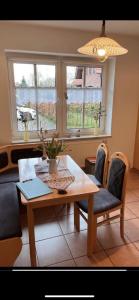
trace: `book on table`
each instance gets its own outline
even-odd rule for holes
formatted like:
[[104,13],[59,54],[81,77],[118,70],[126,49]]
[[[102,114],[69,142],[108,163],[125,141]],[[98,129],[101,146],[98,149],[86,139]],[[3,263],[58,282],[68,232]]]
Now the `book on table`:
[[44,195],[46,195],[53,192],[54,191],[50,188],[49,188],[47,184],[43,182],[40,178],[36,177],[37,178],[32,179],[22,182],[20,182],[16,183],[17,188],[21,191],[27,200],[30,200],[34,198],[40,197]]

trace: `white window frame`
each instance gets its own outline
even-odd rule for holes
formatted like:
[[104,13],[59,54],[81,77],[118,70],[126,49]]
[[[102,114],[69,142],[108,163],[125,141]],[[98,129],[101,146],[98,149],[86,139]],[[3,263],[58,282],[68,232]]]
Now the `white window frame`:
[[[79,66],[97,68],[102,68],[102,104],[105,109],[106,107],[106,95],[105,91],[106,87],[106,67],[100,63],[84,62],[80,60],[75,61],[67,60],[68,61],[63,61],[63,79],[64,83],[63,85],[64,89],[63,98],[63,113],[65,117],[63,120],[63,135],[65,136],[67,135],[68,137],[70,133],[73,134],[75,134],[78,130],[78,128],[72,129],[73,128],[69,129],[66,127],[67,119],[66,121],[67,113],[67,108],[66,101],[65,96],[64,98],[67,89],[66,84],[66,66]],[[80,135],[92,135],[94,131],[94,128],[79,128],[80,132]],[[101,122],[101,128],[103,132],[105,130],[104,121]]]
[[[56,67],[56,76],[55,80],[56,96],[56,129],[50,130],[48,130],[48,137],[52,135],[53,133],[57,133],[59,130],[59,126],[57,118],[58,113],[58,109],[59,105],[58,106],[59,99],[57,91],[58,91],[58,69],[57,67],[59,63],[55,60],[50,60],[52,59],[47,58],[47,60],[41,59],[40,60],[23,58],[15,58],[13,59],[9,59],[8,66],[9,66],[10,84],[10,93],[11,97],[10,101],[11,113],[12,136],[13,140],[22,140],[23,138],[23,132],[17,130],[17,125],[16,106],[16,98],[15,91],[16,89],[14,83],[13,63],[20,63],[31,64],[35,65],[39,64],[55,65]],[[33,139],[38,139],[38,130],[33,130],[35,131],[30,131],[30,138]],[[35,85],[34,87],[30,87],[35,89],[36,87]],[[36,114],[38,113],[36,109]]]
[[[72,56],[70,58],[69,56],[65,57],[62,55],[47,55],[43,55],[39,58],[34,55],[30,59],[30,54],[22,55],[18,57],[18,55],[14,54],[13,57],[8,57],[9,78],[10,84],[10,100],[9,104],[11,108],[11,114],[12,136],[12,140],[23,140],[23,132],[17,130],[16,102],[14,80],[13,67],[13,63],[19,63],[42,64],[52,64],[56,65],[56,90],[57,94],[56,109],[56,130],[48,130],[48,137],[51,137],[53,133],[58,133],[60,137],[67,137],[71,136],[76,135],[77,129],[66,129],[66,102],[65,98],[66,84],[66,65],[77,66],[83,66],[97,68],[102,67],[102,96],[103,94],[102,101],[103,107],[106,108],[106,84],[107,62],[103,66],[101,63],[97,63],[91,59],[80,58]],[[93,134],[93,128],[87,128],[83,129],[80,129],[80,136],[88,136]],[[30,131],[30,139],[38,139],[38,131]],[[105,135],[105,128],[104,133]]]

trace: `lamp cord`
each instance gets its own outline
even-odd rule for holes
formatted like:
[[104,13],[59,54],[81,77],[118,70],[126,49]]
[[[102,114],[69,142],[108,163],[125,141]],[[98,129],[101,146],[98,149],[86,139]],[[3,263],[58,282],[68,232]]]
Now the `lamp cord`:
[[105,31],[105,20],[103,20],[102,23],[102,30],[100,36],[101,37],[105,37],[106,36]]

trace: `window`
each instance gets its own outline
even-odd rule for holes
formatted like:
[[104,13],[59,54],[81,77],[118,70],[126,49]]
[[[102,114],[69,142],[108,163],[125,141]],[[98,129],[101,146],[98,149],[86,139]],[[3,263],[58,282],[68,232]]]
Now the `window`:
[[11,85],[12,117],[13,139],[20,139],[24,130],[24,116],[27,111],[28,115],[28,126],[31,138],[37,138],[38,136],[37,132],[41,127],[48,130],[49,136],[53,132],[58,132],[59,136],[75,135],[75,132],[80,131],[80,135],[92,135],[95,127],[101,129],[100,133],[103,134],[105,129],[106,104],[105,93],[105,68],[103,64],[97,65],[88,60],[84,59],[78,63],[76,59],[60,57],[48,58],[42,59],[9,59]]
[[83,66],[84,67],[78,66],[66,66],[66,73],[67,93],[66,97],[67,101],[67,129],[72,128],[72,129],[77,128],[83,128],[81,129],[89,128],[100,127],[100,115],[102,100],[102,68],[87,67]]
[[44,65],[25,63],[13,63],[14,87],[14,93],[16,101],[16,111],[17,117],[16,124],[17,131],[24,131],[24,124],[23,120],[26,112],[28,112],[28,127],[29,131],[38,131],[41,127],[46,128],[46,126],[48,130],[55,130],[56,128],[56,77],[55,79],[56,66],[48,64]]

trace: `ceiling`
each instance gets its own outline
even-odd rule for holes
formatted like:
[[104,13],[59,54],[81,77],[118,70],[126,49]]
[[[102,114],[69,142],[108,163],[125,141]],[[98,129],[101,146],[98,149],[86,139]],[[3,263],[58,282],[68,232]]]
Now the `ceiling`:
[[[88,31],[95,32],[99,32],[101,31],[102,21],[100,20],[51,20],[29,20],[23,21],[18,20],[20,21],[14,21],[12,22],[20,23],[36,25],[53,27],[62,28],[75,29]],[[138,36],[139,34],[139,20],[107,20],[106,23],[106,33],[112,34],[110,33]]]

